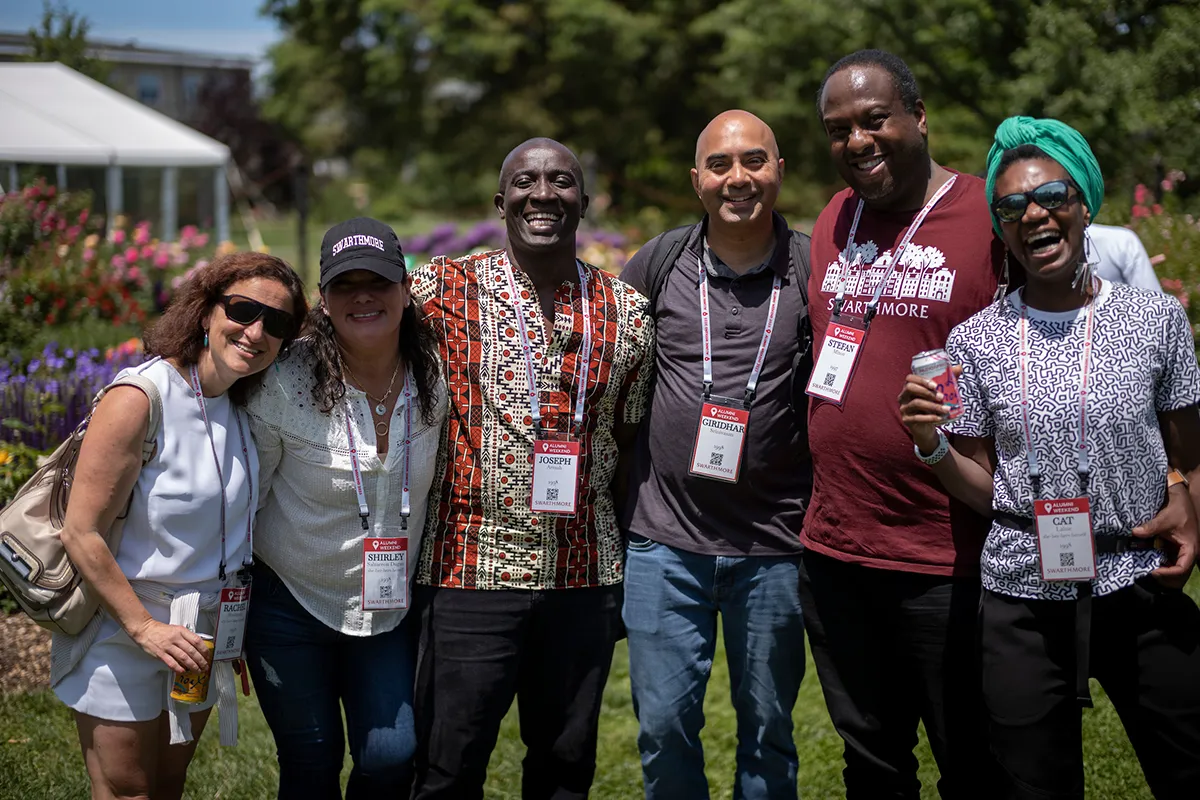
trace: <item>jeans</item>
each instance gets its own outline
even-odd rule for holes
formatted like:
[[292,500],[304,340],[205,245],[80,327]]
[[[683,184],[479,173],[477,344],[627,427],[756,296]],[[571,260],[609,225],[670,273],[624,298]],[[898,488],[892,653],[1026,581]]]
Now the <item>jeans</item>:
[[487,768],[503,718],[517,697],[521,738],[527,749],[522,766],[522,799],[527,800],[582,800],[587,797],[595,774],[598,725],[603,693],[619,628],[621,587],[615,586],[550,590],[482,590],[417,586],[415,591],[420,622],[420,660],[415,697],[420,746],[416,761],[415,800],[478,800],[482,798]]
[[805,670],[804,627],[798,590],[799,557],[734,557],[693,554],[631,534],[627,553],[623,618],[628,632],[633,705],[640,727],[638,742],[642,762],[645,793],[647,800],[702,800],[709,797],[700,733],[704,723],[703,704],[717,640],[717,616],[721,616],[738,730],[734,798],[796,798],[798,762],[791,715]]
[[407,798],[412,778],[412,760],[416,746],[412,703],[415,656],[408,625],[411,614],[393,631],[368,637],[347,636],[324,625],[301,606],[274,572],[259,562],[254,568],[254,581],[246,634],[246,658],[263,713],[275,739],[280,772],[279,800],[322,800],[341,797],[340,778],[345,751],[342,717],[343,709],[353,766],[347,788],[346,799]]
[[977,626],[981,590],[978,578],[955,578],[870,568],[807,551],[804,556],[801,574],[801,595],[809,639],[827,707],[836,730],[845,742],[843,775],[848,800],[916,800],[921,796],[914,749],[919,721],[923,721],[941,776],[937,789],[945,800],[982,800],[996,795],[998,770],[988,750],[985,713],[982,706]]

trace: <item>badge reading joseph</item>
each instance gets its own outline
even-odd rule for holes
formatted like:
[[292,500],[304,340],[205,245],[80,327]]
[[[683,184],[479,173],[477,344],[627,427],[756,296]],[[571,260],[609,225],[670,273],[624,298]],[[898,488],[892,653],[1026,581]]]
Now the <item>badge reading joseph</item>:
[[749,417],[748,410],[704,402],[694,448],[691,474],[735,483],[738,479],[744,439]]
[[534,445],[533,483],[531,499],[531,510],[536,512],[572,515],[576,512],[576,504],[580,443],[576,441],[538,439]]
[[1038,500],[1034,503],[1042,579],[1049,581],[1081,581],[1094,579],[1097,574],[1094,543],[1090,518],[1090,506],[1088,498],[1071,498],[1067,499]]

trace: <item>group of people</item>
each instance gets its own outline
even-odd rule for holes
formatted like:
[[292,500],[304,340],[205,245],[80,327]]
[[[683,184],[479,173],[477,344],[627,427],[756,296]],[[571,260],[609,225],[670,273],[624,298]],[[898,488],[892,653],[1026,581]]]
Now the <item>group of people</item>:
[[[236,739],[236,675],[244,662],[277,745],[281,798],[338,798],[346,741],[353,761],[347,797],[480,798],[502,719],[516,698],[524,745],[524,798],[586,798],[593,779],[602,694],[617,640],[626,634],[646,798],[676,800],[708,798],[700,731],[720,619],[737,721],[736,798],[796,798],[798,763],[791,716],[804,673],[806,630],[831,719],[843,742],[848,798],[918,798],[916,727],[924,722],[945,797],[1082,798],[1081,714],[1094,675],[1112,697],[1157,798],[1193,797],[1200,778],[1200,610],[1181,590],[1196,560],[1200,462],[1200,380],[1188,318],[1175,300],[1097,277],[1086,225],[1100,212],[1104,185],[1087,142],[1062,122],[1014,117],[998,129],[985,180],[939,166],[929,155],[926,111],[910,69],[894,54],[868,49],[831,66],[816,102],[834,163],[847,185],[820,214],[809,239],[774,210],[785,167],[771,127],[745,110],[720,113],[699,135],[691,181],[705,215],[646,243],[616,279],[576,257],[576,232],[589,207],[579,160],[558,141],[533,138],[505,158],[494,203],[508,233],[504,250],[436,259],[410,274],[394,231],[370,218],[334,225],[322,243],[319,304],[309,311],[299,279],[279,258],[249,252],[219,258],[190,281],[145,338],[150,361],[134,370],[155,384],[161,399],[118,385],[96,407],[81,453],[61,541],[104,607],[84,635],[55,638],[53,688],[75,713],[94,798],[176,798],[212,705],[219,707],[223,743]],[[956,365],[957,391],[910,373],[914,354],[946,347]],[[209,666],[215,691],[200,705],[170,698],[173,675]],[[102,535],[121,513],[128,519],[115,552]],[[150,402],[162,402],[161,426],[149,431]]]

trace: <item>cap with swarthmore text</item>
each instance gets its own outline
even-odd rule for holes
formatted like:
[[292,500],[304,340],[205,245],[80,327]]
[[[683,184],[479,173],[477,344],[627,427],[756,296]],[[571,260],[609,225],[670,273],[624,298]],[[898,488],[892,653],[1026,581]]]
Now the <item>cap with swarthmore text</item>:
[[335,225],[325,233],[321,246],[319,287],[323,290],[331,280],[348,271],[360,269],[369,270],[395,283],[403,282],[407,274],[405,258],[396,234],[391,227],[375,219],[360,217]]

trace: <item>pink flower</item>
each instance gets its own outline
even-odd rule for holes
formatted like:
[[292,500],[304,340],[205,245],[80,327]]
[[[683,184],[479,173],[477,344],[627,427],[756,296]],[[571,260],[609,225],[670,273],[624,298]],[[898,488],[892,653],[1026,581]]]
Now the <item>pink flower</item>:
[[1186,293],[1180,292],[1175,294],[1180,303],[1185,309],[1189,308],[1190,302],[1189,296]]
[[1143,184],[1139,184],[1135,187],[1134,194],[1134,199],[1136,204],[1145,205],[1150,198],[1150,190]]
[[110,263],[113,268],[118,271],[124,270],[126,263],[125,259],[119,254],[113,255]]
[[145,260],[153,257],[156,251],[156,249],[153,245],[147,244],[142,247],[141,255],[141,259]]
[[167,267],[169,263],[169,254],[165,249],[161,249],[153,255],[153,263],[156,268],[163,269]]
[[1161,215],[1163,212],[1163,208],[1161,204],[1156,204],[1151,205],[1151,212],[1155,215]]
[[111,238],[113,243],[119,245],[124,243],[126,238],[125,232],[121,229],[115,229],[112,234]]
[[137,261],[139,257],[139,250],[135,247],[130,247],[125,250],[124,254],[126,262],[132,263]]
[[193,239],[192,244],[196,247],[204,247],[208,243],[209,239],[209,235],[204,233],[196,235]]
[[199,232],[195,225],[188,225],[183,227],[179,234],[182,239],[189,239],[193,237]]
[[85,208],[81,212],[79,216],[78,222],[80,226],[85,225],[89,217],[89,210]]
[[1169,178],[1165,178],[1160,182],[1161,189],[1165,192],[1169,192],[1173,191],[1174,186],[1173,181]]
[[1162,288],[1166,291],[1175,293],[1182,292],[1183,288],[1182,280],[1171,278],[1162,278],[1161,281]]
[[82,231],[81,227],[77,225],[71,226],[67,229],[66,233],[69,240],[73,241],[78,238]]
[[143,279],[139,268],[135,267],[131,267],[128,272],[128,279],[135,282],[139,282]]
[[134,237],[135,244],[144,245],[150,241],[150,233],[148,224],[140,224],[135,228]]
[[1145,218],[1150,216],[1150,211],[1145,207],[1141,205],[1134,205],[1132,208],[1132,216],[1134,219],[1141,218]]
[[95,249],[91,248],[86,248],[83,252],[83,260],[88,263],[92,262],[95,259],[96,253]]

